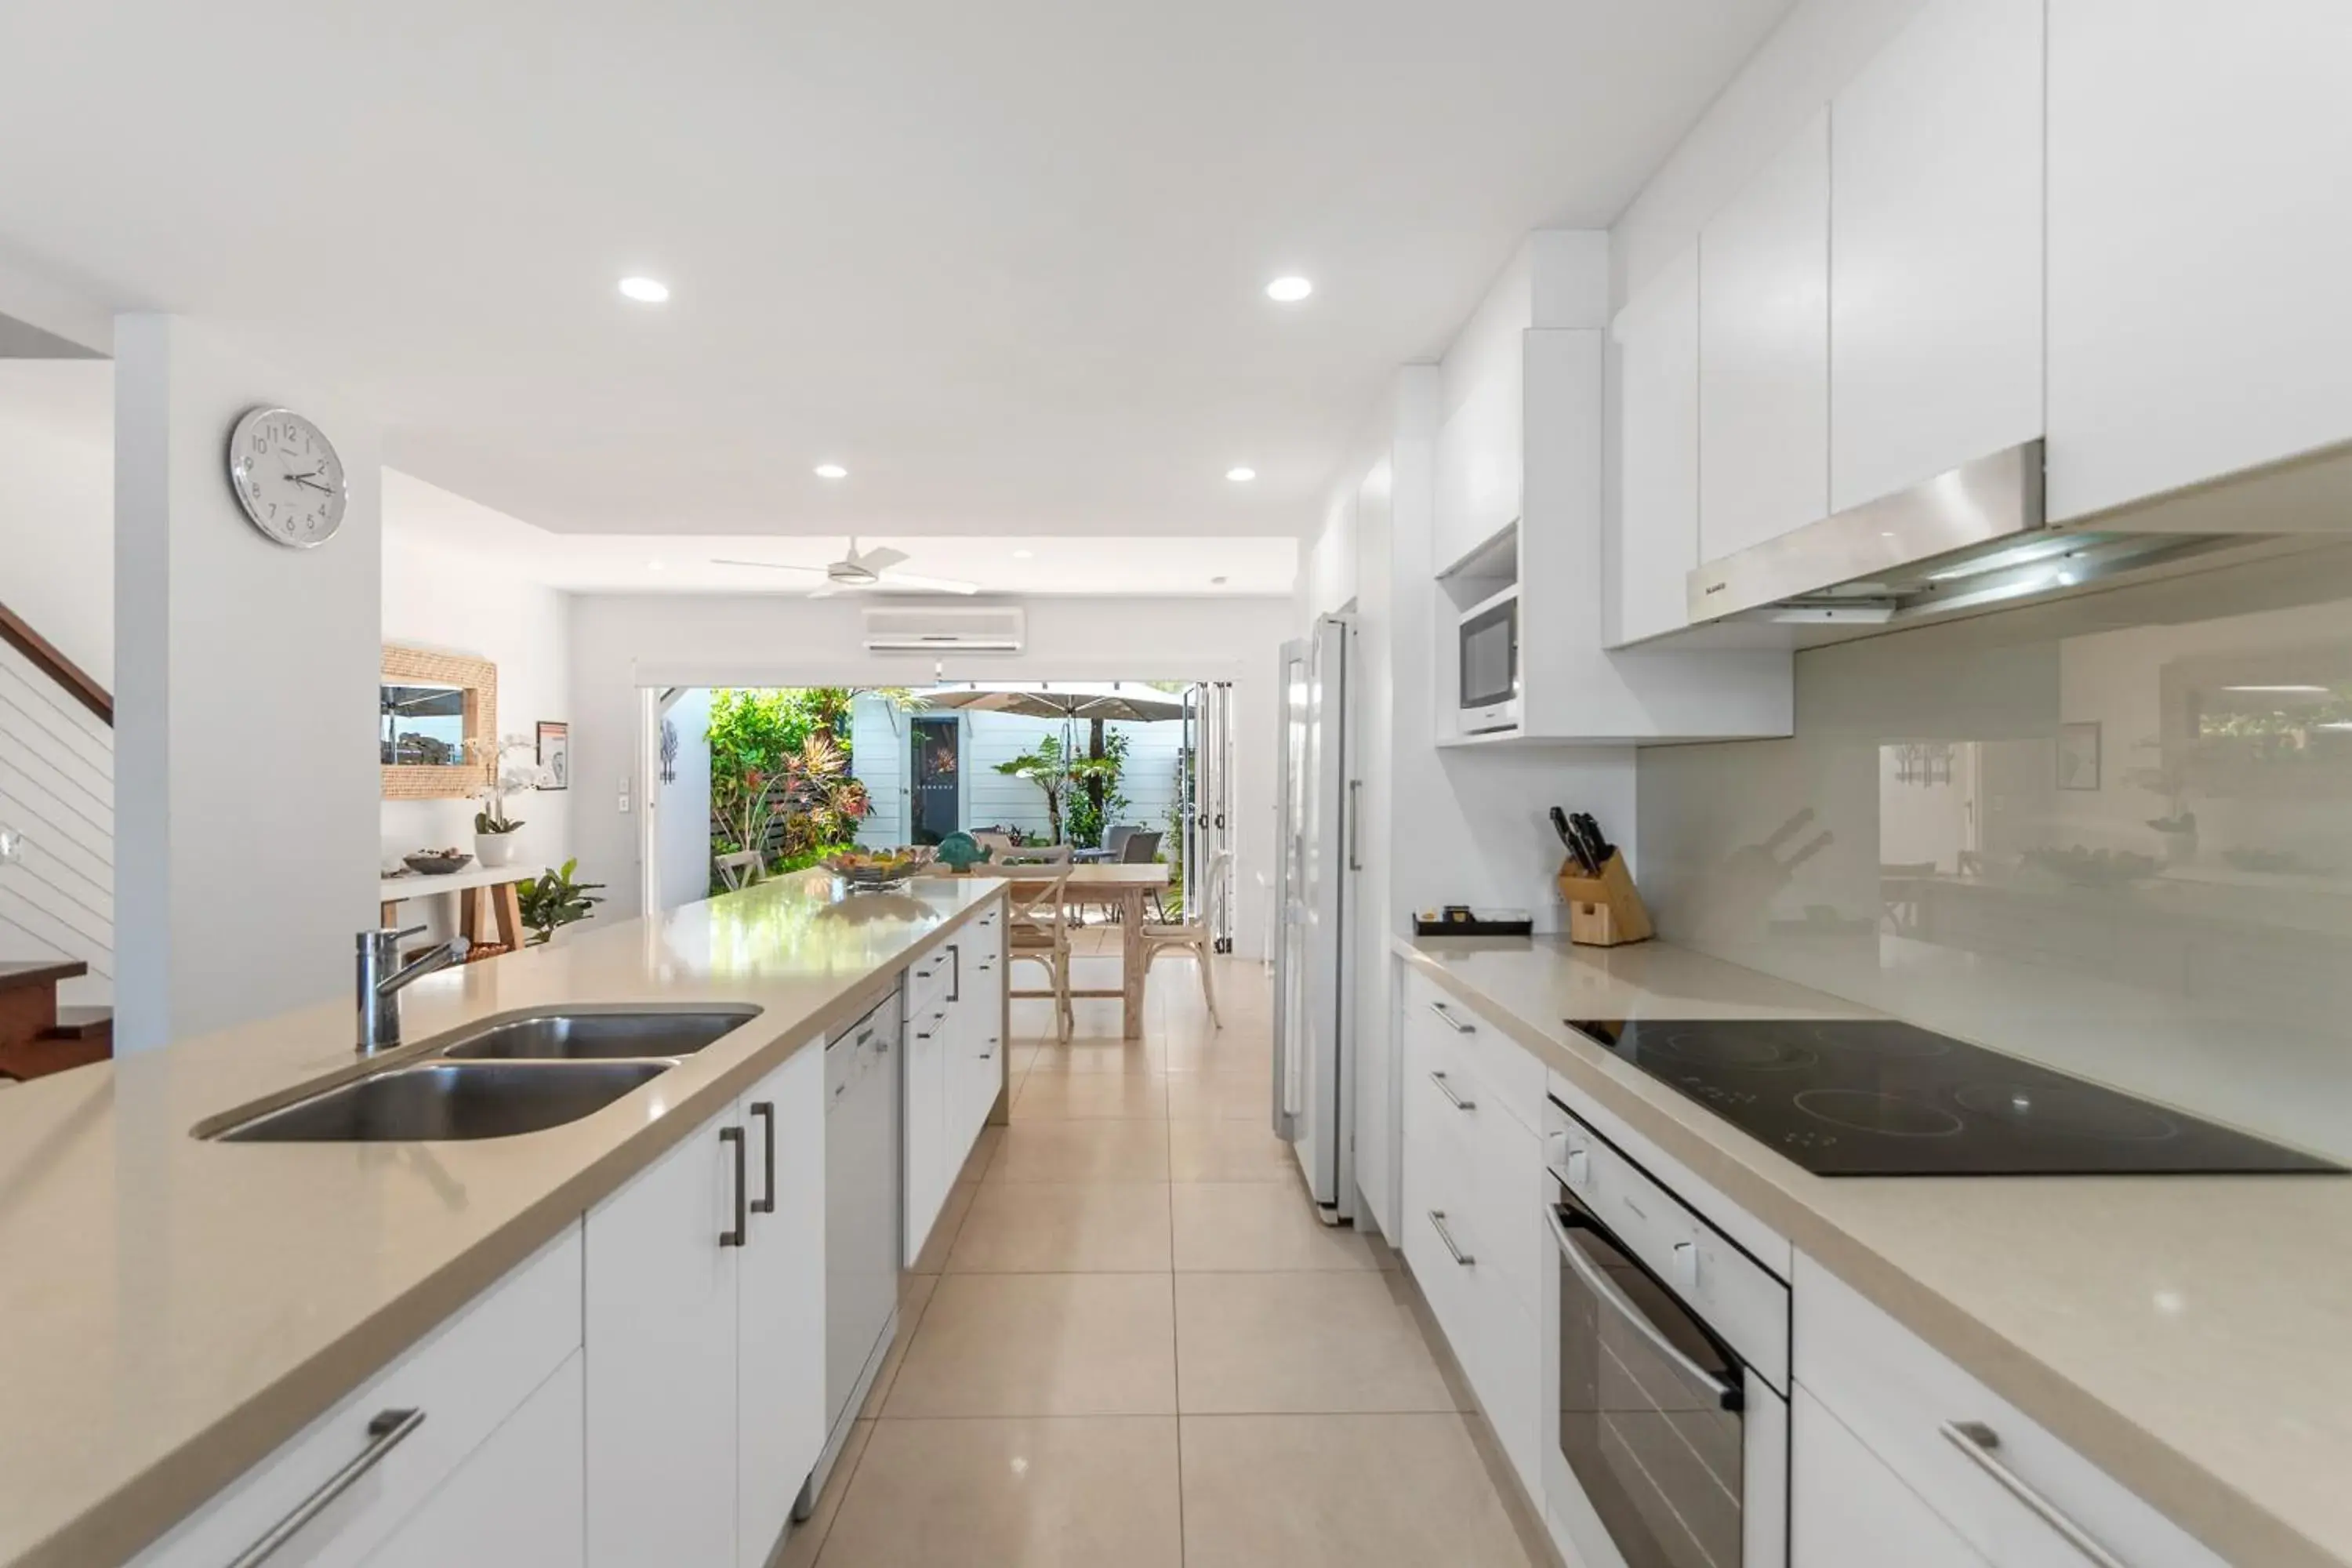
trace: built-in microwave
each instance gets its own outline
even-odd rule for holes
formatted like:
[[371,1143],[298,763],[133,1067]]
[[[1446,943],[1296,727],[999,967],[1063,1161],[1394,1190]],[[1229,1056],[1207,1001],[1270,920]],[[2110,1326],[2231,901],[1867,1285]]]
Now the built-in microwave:
[[1460,617],[1458,637],[1459,709],[1458,730],[1467,735],[1517,730],[1521,723],[1518,592],[1516,584],[1466,609]]

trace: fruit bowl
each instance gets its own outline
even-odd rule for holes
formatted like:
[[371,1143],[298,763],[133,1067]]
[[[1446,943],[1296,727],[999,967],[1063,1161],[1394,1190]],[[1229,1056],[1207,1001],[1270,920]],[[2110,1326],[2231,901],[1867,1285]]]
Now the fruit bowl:
[[454,848],[413,853],[404,857],[404,863],[413,871],[425,875],[445,875],[456,872],[471,861],[473,855]]
[[843,880],[849,891],[876,891],[899,887],[929,860],[929,856],[917,848],[885,851],[852,851],[828,858],[823,865]]

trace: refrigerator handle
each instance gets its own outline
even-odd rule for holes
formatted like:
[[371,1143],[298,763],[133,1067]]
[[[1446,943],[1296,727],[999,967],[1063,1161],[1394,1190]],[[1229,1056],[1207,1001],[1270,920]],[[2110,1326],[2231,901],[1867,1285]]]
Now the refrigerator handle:
[[1348,844],[1347,865],[1349,871],[1360,871],[1363,870],[1359,853],[1359,831],[1360,816],[1360,794],[1362,780],[1349,780],[1348,790]]

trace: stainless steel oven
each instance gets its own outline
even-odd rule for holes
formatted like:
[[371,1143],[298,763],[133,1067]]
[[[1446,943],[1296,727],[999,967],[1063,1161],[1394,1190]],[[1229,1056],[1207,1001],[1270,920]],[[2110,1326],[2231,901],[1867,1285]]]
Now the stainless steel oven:
[[1518,590],[1514,585],[1473,606],[1460,615],[1458,634],[1459,731],[1465,734],[1489,733],[1517,729],[1521,723],[1518,611]]
[[1546,1288],[1552,1395],[1546,1411],[1546,1508],[1572,1558],[1594,1568],[1787,1568],[1789,1287],[1555,1100],[1546,1145],[1553,1180],[1546,1217],[1558,1250]]

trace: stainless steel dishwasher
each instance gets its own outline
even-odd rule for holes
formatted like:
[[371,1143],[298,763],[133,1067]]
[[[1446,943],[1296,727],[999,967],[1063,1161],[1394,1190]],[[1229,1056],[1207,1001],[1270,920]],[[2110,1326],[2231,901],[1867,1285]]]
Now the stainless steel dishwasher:
[[895,988],[881,1003],[829,1040],[826,1047],[825,1189],[826,1196],[826,1396],[830,1420],[825,1448],[794,1507],[794,1519],[807,1518],[895,1337],[898,1317],[900,1204],[901,1001]]

